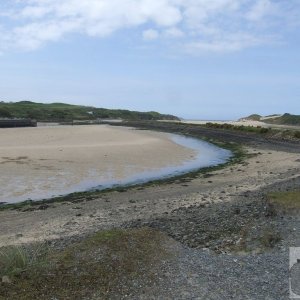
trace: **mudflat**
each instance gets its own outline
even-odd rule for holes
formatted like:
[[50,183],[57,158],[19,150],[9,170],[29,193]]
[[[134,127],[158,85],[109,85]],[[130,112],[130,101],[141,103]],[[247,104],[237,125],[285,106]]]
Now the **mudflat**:
[[29,199],[38,199],[49,198],[55,195],[65,194],[76,191],[85,190],[103,184],[107,184],[113,180],[120,180],[141,172],[155,170],[174,165],[179,165],[183,162],[192,158],[195,153],[192,149],[186,148],[175,143],[170,139],[168,134],[158,133],[147,131],[139,131],[127,128],[119,128],[102,125],[96,126],[59,126],[51,127],[0,129],[0,136],[0,202],[17,202]]

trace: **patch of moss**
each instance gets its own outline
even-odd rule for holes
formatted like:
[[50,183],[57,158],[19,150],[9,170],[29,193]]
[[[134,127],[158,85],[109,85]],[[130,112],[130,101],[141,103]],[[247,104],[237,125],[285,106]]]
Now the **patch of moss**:
[[273,192],[268,194],[267,197],[267,201],[270,209],[272,209],[276,211],[281,210],[282,210],[286,212],[291,212],[295,211],[298,212],[300,208],[300,191],[296,190],[298,191],[278,192]]
[[148,282],[150,286],[155,283],[155,274],[158,270],[160,263],[170,255],[164,246],[166,236],[155,230],[147,228],[141,228],[139,229],[128,229],[126,230],[118,229],[100,232],[80,242],[69,246],[62,251],[56,252],[52,252],[47,258],[49,262],[48,266],[43,269],[39,269],[32,267],[28,267],[18,278],[14,278],[12,284],[0,284],[0,295],[4,296],[4,299],[111,299],[112,297],[125,295],[132,292],[140,287],[140,281]]

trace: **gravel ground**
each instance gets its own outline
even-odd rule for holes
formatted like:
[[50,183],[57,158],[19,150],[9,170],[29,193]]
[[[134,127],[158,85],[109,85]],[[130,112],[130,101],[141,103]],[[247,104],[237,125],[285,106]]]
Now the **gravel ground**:
[[[264,195],[270,191],[283,191],[293,189],[300,186],[300,176],[298,178],[267,187],[250,195],[246,193],[244,198],[237,198],[235,202],[218,205],[198,206],[177,209],[166,217],[130,223],[125,225],[130,227],[149,226],[163,231],[178,241],[176,259],[166,264],[162,269],[160,275],[161,279],[160,284],[143,298],[140,289],[137,296],[131,295],[130,299],[267,299],[271,300],[289,299],[288,281],[289,277],[289,246],[300,246],[300,221],[299,214],[287,215],[280,214],[274,215],[269,212]],[[263,240],[266,233],[271,235],[271,239]],[[280,237],[280,240],[272,240],[273,235]]]

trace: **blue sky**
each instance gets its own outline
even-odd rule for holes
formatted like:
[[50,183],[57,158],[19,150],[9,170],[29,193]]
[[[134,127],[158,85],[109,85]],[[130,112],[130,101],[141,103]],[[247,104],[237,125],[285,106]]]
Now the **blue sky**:
[[300,115],[300,0],[294,0],[84,0],[1,0],[0,7],[0,100],[7,101],[31,100],[41,102],[63,102],[109,108],[121,108],[144,111],[154,110],[190,119],[234,119],[253,113],[268,114],[289,112]]

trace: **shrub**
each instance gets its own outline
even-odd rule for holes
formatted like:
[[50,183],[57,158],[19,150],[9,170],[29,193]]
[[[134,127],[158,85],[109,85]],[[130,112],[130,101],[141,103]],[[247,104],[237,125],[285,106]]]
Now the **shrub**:
[[294,134],[294,137],[300,139],[300,131],[296,131]]
[[23,246],[11,246],[5,247],[0,249],[0,276],[12,276],[17,275],[25,271],[29,267],[35,266],[39,264],[43,263],[42,258],[46,252],[46,248],[42,245],[43,246],[35,247],[30,249]]
[[271,230],[265,230],[262,235],[260,239],[262,244],[265,248],[273,248],[276,244],[280,242],[282,238],[281,237],[279,233],[275,231]]
[[28,264],[29,260],[29,256],[27,251],[22,247],[11,246],[0,250],[0,276],[9,275],[13,275],[21,272],[25,270]]
[[261,134],[264,134],[269,132],[271,130],[268,128],[260,128],[259,131]]

